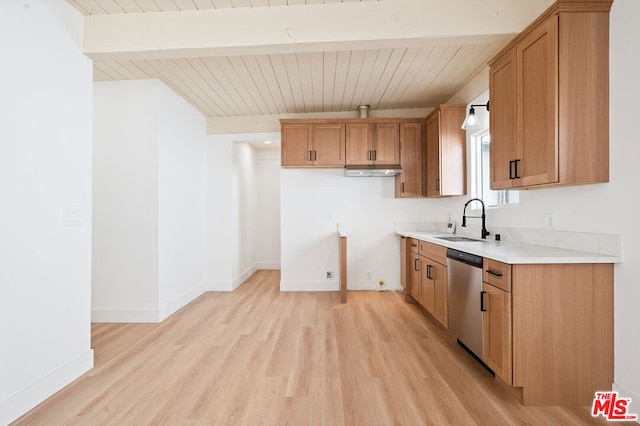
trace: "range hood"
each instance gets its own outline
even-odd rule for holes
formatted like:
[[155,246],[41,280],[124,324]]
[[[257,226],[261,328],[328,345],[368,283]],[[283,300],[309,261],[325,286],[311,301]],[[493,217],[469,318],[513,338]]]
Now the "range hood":
[[401,166],[398,164],[396,165],[347,165],[345,168],[345,176],[350,177],[389,177],[394,176],[402,172]]

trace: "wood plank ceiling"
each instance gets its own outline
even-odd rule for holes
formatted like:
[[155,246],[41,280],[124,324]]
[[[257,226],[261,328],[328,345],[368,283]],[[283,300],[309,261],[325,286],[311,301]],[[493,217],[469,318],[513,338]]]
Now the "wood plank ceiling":
[[[416,47],[396,47],[392,48],[213,57],[189,57],[168,59],[103,61],[94,61],[94,81],[104,81],[157,78],[176,91],[207,117],[228,117],[350,111],[355,111],[360,104],[369,104],[373,110],[428,108],[445,102],[484,67],[489,59],[503,46],[504,41],[485,44],[462,44]],[[315,4],[348,2],[353,0],[67,0],[84,14],[138,13],[238,7],[305,5],[312,8]]]

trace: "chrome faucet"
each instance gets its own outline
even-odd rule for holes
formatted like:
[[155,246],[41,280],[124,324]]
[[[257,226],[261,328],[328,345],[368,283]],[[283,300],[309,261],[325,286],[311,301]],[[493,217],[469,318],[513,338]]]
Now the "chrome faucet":
[[[481,199],[477,198],[473,198],[465,203],[463,212],[462,223],[461,227],[466,227],[466,218],[482,218],[482,225],[481,238],[484,239],[491,233],[486,229],[486,222],[485,207],[484,203]],[[473,201],[477,201],[481,203],[482,207],[482,216],[466,216],[466,207]]]

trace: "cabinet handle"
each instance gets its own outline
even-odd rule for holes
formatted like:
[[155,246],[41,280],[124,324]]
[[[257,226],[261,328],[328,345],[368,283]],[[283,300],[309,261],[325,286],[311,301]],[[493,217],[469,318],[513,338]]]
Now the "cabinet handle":
[[438,178],[436,178],[435,187],[436,185],[436,190],[438,190],[439,192],[440,188],[440,179]]
[[373,160],[375,161],[377,158],[377,150],[373,150]]
[[368,160],[372,160],[372,150],[368,150]]
[[418,245],[416,244],[411,244],[412,247],[418,247]]
[[310,150],[309,153],[309,161],[313,161],[313,151]]
[[419,259],[414,259],[414,269],[415,271],[419,271],[417,264],[417,263]]
[[484,296],[486,293],[485,291],[481,291],[480,294],[480,308],[481,312],[486,312],[486,310],[484,306]]
[[491,275],[497,277],[502,277],[503,275],[504,274],[497,272],[492,271],[494,270],[488,269],[487,268],[486,272]]
[[520,159],[516,159],[515,161],[514,159],[515,169],[515,178],[520,178],[518,171],[518,165],[521,160]]
[[514,179],[513,169],[514,161],[515,160],[511,160],[510,162],[509,160],[509,179]]
[[317,161],[317,152],[315,149],[313,152],[313,160],[316,161]]
[[433,279],[432,269],[433,269],[432,265],[427,265],[427,278],[429,279]]
[[404,193],[405,191],[405,185],[403,181],[402,183],[402,187],[401,192]]

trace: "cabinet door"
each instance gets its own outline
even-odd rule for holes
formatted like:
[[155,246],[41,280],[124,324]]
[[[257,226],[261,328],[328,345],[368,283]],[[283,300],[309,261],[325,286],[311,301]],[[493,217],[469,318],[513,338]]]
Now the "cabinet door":
[[345,163],[345,124],[316,124],[314,127],[314,146],[313,159],[315,165],[323,167],[344,167]]
[[516,184],[520,187],[558,182],[558,135],[557,131],[558,73],[558,16],[552,16],[533,31],[516,46],[517,93],[517,123],[519,124],[517,138],[516,177],[520,179]]
[[364,165],[372,163],[373,155],[373,124],[368,124],[355,123],[346,125],[346,165]]
[[427,170],[426,189],[428,197],[440,197],[440,124],[441,126],[440,116],[441,112],[437,112],[428,118],[426,125],[427,162]]
[[283,167],[290,166],[309,166],[313,164],[313,154],[312,150],[313,140],[313,124],[283,124],[281,131],[282,138],[281,149],[281,164]]
[[483,313],[483,332],[484,338],[483,361],[506,383],[512,385],[512,316],[511,293],[505,291],[484,282],[483,306],[485,310]]
[[435,273],[434,262],[429,259],[424,258],[421,285],[422,283],[421,296],[421,303],[424,308],[433,315],[434,307],[434,303]]
[[408,294],[409,290],[407,283],[407,270],[411,266],[408,261],[408,249],[409,239],[403,236],[402,236],[400,240],[400,246],[401,268],[400,266],[401,272],[401,279],[400,277],[401,285],[405,289],[405,294]]
[[440,180],[438,186],[440,195],[445,196],[462,195],[466,195],[466,131],[460,128],[466,116],[466,106],[460,105],[440,105],[441,110],[439,121],[440,133],[439,156],[440,154],[439,167]]
[[445,328],[448,328],[448,293],[447,270],[446,266],[434,262],[432,275],[434,283],[434,304],[432,314]]
[[491,189],[495,190],[509,188],[514,185],[514,172],[516,155],[516,67],[515,50],[512,50],[492,66],[490,72],[490,169]]
[[404,123],[400,125],[400,163],[402,167],[402,173],[396,176],[396,197],[423,197],[424,163],[425,152],[423,146],[422,123]]
[[421,299],[421,281],[422,261],[419,255],[418,255],[410,251],[409,256],[409,270],[408,277],[409,289],[409,293],[419,304]]
[[399,128],[399,123],[377,123],[375,126],[373,152],[373,162],[376,164],[382,164],[395,165],[400,164],[400,151]]

